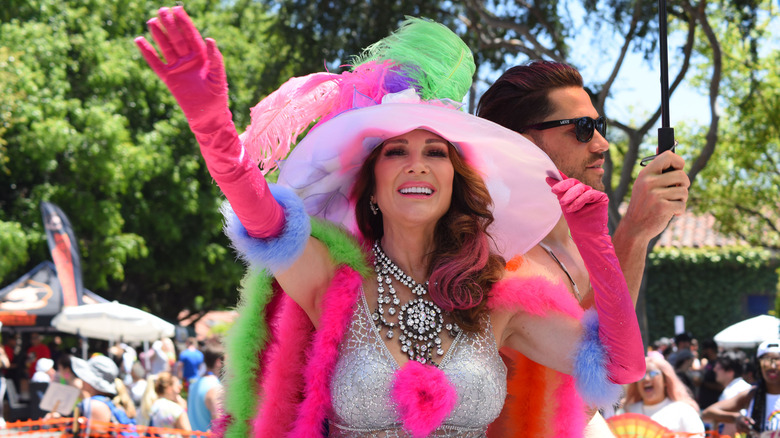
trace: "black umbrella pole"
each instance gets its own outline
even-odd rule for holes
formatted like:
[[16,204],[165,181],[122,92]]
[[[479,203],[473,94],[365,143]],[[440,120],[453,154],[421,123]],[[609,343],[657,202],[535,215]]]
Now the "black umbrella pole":
[[661,110],[662,121],[661,128],[658,129],[658,154],[662,153],[668,150],[672,150],[675,142],[674,137],[674,129],[670,127],[669,104],[668,54],[667,43],[667,25],[666,0],[658,0],[659,16],[659,34],[660,56],[661,92]]

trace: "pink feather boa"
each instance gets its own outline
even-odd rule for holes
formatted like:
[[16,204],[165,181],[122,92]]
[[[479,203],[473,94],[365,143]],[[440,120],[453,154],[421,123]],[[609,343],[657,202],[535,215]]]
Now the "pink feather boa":
[[392,397],[405,430],[411,433],[414,438],[426,437],[439,426],[449,416],[457,401],[458,396],[455,389],[441,370],[435,367],[414,361],[409,361],[396,372],[392,390]]
[[306,344],[313,331],[313,326],[307,314],[285,294],[280,294],[282,298],[281,308],[275,322],[271,326],[274,337],[283,332],[287,342],[278,342],[271,344],[263,358],[267,365],[262,368],[265,372],[258,376],[258,387],[265,396],[257,415],[252,424],[254,437],[280,437],[285,436],[294,420],[296,407],[301,401],[304,385],[302,372],[305,362],[305,351],[301,346]]
[[[565,286],[561,284],[554,284],[542,277],[513,277],[500,282],[494,285],[488,305],[491,309],[523,310],[537,316],[544,316],[552,312],[562,313],[578,319],[582,318],[584,311],[579,305]],[[553,428],[553,436],[557,438],[566,438],[582,437],[586,423],[585,406],[575,387],[574,377],[553,371],[558,377],[556,386],[553,390],[553,397],[555,401],[555,410],[554,419],[548,419]],[[522,394],[514,394],[515,397],[522,399]],[[529,421],[545,421],[540,419],[529,419]],[[539,374],[536,378],[543,377]]]
[[361,290],[362,278],[357,272],[347,267],[342,267],[337,272],[323,300],[322,308],[327,310],[322,312],[304,373],[306,380],[305,390],[306,396],[298,406],[297,418],[288,437],[308,438],[316,436],[313,432],[321,430],[325,420],[333,408],[329,390],[332,374],[338,359],[338,346],[349,328],[354,306],[357,302]]

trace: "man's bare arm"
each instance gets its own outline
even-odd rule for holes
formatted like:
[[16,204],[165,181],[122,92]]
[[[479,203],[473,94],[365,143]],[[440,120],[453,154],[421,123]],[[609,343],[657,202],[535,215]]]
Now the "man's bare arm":
[[[636,305],[646,262],[648,242],[663,231],[673,217],[684,213],[688,196],[689,180],[683,169],[685,164],[683,158],[668,151],[659,156],[640,172],[634,184],[631,199],[626,213],[620,222],[613,236],[613,244],[630,292],[634,305]],[[663,174],[663,170],[670,167],[674,169]]]

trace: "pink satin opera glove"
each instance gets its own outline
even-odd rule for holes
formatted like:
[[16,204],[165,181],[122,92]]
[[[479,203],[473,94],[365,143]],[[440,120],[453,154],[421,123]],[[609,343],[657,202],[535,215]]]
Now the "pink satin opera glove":
[[546,178],[554,194],[558,197],[564,217],[571,231],[572,237],[585,263],[594,293],[595,308],[598,314],[599,328],[599,337],[607,352],[608,357],[607,370],[610,378],[614,383],[625,384],[637,381],[645,372],[644,349],[634,307],[608,232],[608,199],[607,195],[588,186],[575,179],[570,179],[561,173],[563,180],[559,181],[552,178]]
[[182,7],[160,8],[158,16],[146,22],[166,62],[161,61],[156,50],[143,36],[134,39],[147,63],[167,86],[183,111],[196,138],[210,173],[231,204],[232,208],[251,237],[265,238],[279,235],[284,225],[284,212],[271,195],[261,171],[246,155],[237,134],[228,105],[228,86],[222,56],[213,39],[204,40]]

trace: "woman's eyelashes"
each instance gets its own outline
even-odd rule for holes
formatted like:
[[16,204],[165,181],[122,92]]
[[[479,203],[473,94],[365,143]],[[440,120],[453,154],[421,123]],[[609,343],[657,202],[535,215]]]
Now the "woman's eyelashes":
[[398,156],[402,156],[406,155],[406,151],[404,148],[400,147],[389,147],[391,148],[387,148],[384,152],[384,155],[387,157]]
[[[447,158],[449,152],[447,146],[436,146],[432,145],[424,149],[423,154],[428,157],[432,157]],[[404,156],[408,155],[408,148],[401,146],[389,146],[383,151],[383,155],[386,157]]]
[[428,156],[435,157],[439,157],[446,158],[448,155],[448,150],[445,148],[432,148],[427,151]]

